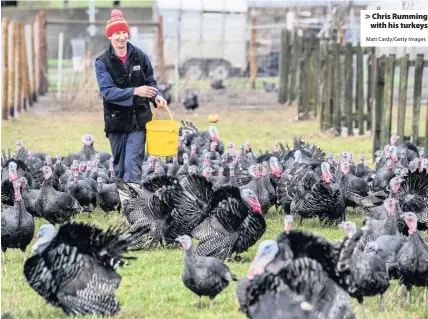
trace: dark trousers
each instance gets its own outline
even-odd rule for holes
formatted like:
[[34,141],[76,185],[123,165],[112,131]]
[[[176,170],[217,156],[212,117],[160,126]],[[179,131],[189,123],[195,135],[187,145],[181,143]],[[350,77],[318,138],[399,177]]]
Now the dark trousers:
[[130,133],[108,133],[108,137],[111,147],[114,160],[113,164],[116,176],[123,179],[125,182],[138,183],[141,181],[142,170],[142,166],[144,158],[145,149],[146,133],[145,131],[137,131]]

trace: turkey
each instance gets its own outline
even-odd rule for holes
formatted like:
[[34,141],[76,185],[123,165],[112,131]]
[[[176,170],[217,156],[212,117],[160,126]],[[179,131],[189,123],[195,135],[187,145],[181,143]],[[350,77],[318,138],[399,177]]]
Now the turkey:
[[21,194],[21,179],[18,179],[13,182],[14,192],[14,205],[11,207],[6,209],[2,209],[1,214],[1,243],[2,251],[5,255],[8,248],[18,248],[22,251],[24,263],[25,261],[25,251],[32,239],[34,235],[35,227],[34,219],[26,210]]
[[97,202],[101,209],[106,213],[113,211],[117,211],[119,214],[121,210],[121,203],[117,186],[116,184],[106,184],[104,179],[101,177],[97,177]]
[[184,267],[182,273],[182,280],[185,286],[199,297],[198,306],[200,309],[202,304],[201,297],[204,296],[209,296],[210,300],[210,306],[212,306],[215,297],[227,287],[231,281],[237,281],[236,277],[222,261],[212,257],[198,256],[194,251],[191,238],[186,235],[177,237],[176,241],[182,246],[185,255],[184,260]]
[[22,196],[27,212],[31,214],[34,217],[40,217],[37,212],[36,207],[36,203],[41,191],[40,189],[29,189],[27,180],[24,176],[19,179],[21,180],[22,190]]
[[303,297],[290,290],[288,286],[280,286],[274,291],[266,290],[263,285],[259,285],[259,281],[263,281],[263,277],[257,276],[251,281],[246,277],[239,280],[237,293],[240,306],[240,310],[246,314],[248,318],[255,319],[313,319],[317,318],[313,310],[314,308],[312,305],[305,301]]
[[70,220],[76,214],[82,212],[82,208],[77,200],[69,194],[55,190],[52,185],[52,169],[48,166],[44,166],[42,170],[45,177],[40,194],[36,202],[36,210],[39,215],[48,221],[53,224],[60,224]]
[[196,91],[189,89],[185,89],[184,91],[184,95],[182,101],[183,104],[186,110],[190,111],[190,110],[194,111],[199,106],[198,99],[198,95]]
[[96,208],[97,204],[97,195],[90,184],[84,179],[79,179],[79,173],[75,172],[73,175],[73,181],[71,181],[66,184],[65,191],[70,195],[75,198],[83,209],[83,211],[90,213]]
[[171,93],[170,92],[171,86],[169,83],[165,82],[160,82],[158,86],[160,95],[165,98],[165,99],[167,102],[167,104],[170,104],[172,99]]
[[[379,226],[375,227],[371,226],[367,232],[363,236],[360,240],[358,244],[358,248],[363,252],[365,246],[368,242],[376,240],[379,237],[383,235],[396,235],[398,231],[397,226],[397,222],[396,211],[397,201],[393,199],[388,200],[388,205],[392,205],[387,209],[387,219],[380,221]],[[366,219],[365,222],[369,224],[372,223],[376,224],[377,220]],[[355,227],[355,223],[351,223],[354,225]],[[362,224],[365,225],[365,223]]]
[[292,215],[309,218],[314,216],[318,216],[321,222],[329,223],[340,223],[345,217],[345,204],[343,192],[340,185],[332,181],[332,176],[330,170],[330,164],[324,161],[321,165],[321,169],[322,173],[321,178],[315,173],[311,171],[307,172],[300,183],[290,207]]
[[396,266],[400,275],[400,284],[403,284],[407,290],[407,298],[410,302],[410,295],[413,286],[426,287],[428,286],[428,246],[423,237],[417,230],[418,219],[415,213],[411,212],[406,212],[401,216],[405,221],[408,227],[409,238],[407,243],[401,248],[397,255],[397,264]]
[[403,212],[413,212],[417,215],[418,221],[418,230],[428,230],[428,170],[422,170],[424,171],[410,172],[409,174],[400,185],[397,194],[400,206]]
[[238,296],[246,296],[240,300],[241,309],[245,309],[257,300],[259,296],[271,293],[275,295],[282,287],[287,286],[294,292],[304,297],[306,301],[314,306],[313,312],[319,313],[326,318],[354,318],[352,300],[327,274],[319,263],[313,259],[306,257],[297,257],[290,248],[289,239],[282,233],[277,240],[266,240],[260,243],[255,257],[251,265],[247,276],[252,282],[250,286],[246,288],[245,280],[238,282]]
[[[252,190],[255,194],[261,206],[263,214],[266,214],[270,208],[273,204],[273,197],[270,198],[269,191],[265,186],[262,180],[261,171],[261,164],[256,164],[250,166],[248,170],[250,174],[253,178],[249,183],[240,187],[242,189],[248,189]],[[275,196],[272,193],[271,196]],[[271,204],[272,201],[272,205]]]
[[190,235],[193,229],[201,223],[208,216],[211,209],[211,203],[214,192],[212,183],[208,181],[203,177],[198,175],[187,175],[182,178],[179,183],[180,187],[171,192],[173,207],[170,220],[164,232],[166,243],[174,243],[176,238],[182,235]]
[[266,228],[266,223],[262,215],[260,205],[253,191],[246,189],[239,190],[238,188],[229,186],[224,186],[214,192],[209,207],[209,216],[191,232],[192,237],[199,241],[196,253],[203,256],[212,256],[222,260],[230,257],[233,253],[238,254],[243,252],[256,243],[264,233]]
[[348,292],[350,296],[357,299],[360,304],[362,313],[364,312],[363,303],[364,297],[371,296],[380,295],[379,309],[383,311],[383,294],[388,289],[390,282],[385,262],[377,256],[367,255],[357,249],[358,243],[366,231],[365,227],[354,234],[350,224],[345,222],[344,228],[347,236],[338,243],[331,243],[322,238],[309,233],[293,230],[286,234],[284,234],[290,243],[290,247],[294,254],[298,256],[304,256],[314,259],[321,264],[323,269],[327,272],[328,276],[333,279],[336,283]]
[[119,179],[117,183],[118,188],[129,196],[129,200],[124,204],[124,213],[127,220],[132,226],[131,229],[132,232],[139,231],[144,232],[144,236],[141,236],[137,244],[141,247],[151,248],[156,246],[159,242],[163,245],[166,230],[169,225],[167,222],[168,220],[171,224],[174,220],[170,217],[174,206],[172,196],[173,190],[179,192],[181,188],[177,179],[166,176],[157,177],[143,184],[143,189],[137,189]]
[[82,144],[83,142],[83,147],[79,152],[71,154],[64,159],[63,163],[68,166],[72,166],[73,160],[81,161],[85,161],[94,160],[96,151],[95,151],[93,143],[94,143],[94,138],[91,134],[86,134],[81,137]]
[[14,191],[12,183],[18,178],[23,177],[27,178],[28,186],[32,189],[40,188],[40,185],[43,180],[42,177],[41,172],[36,170],[32,165],[28,158],[28,152],[23,148],[22,148],[12,157],[9,149],[8,156],[4,151],[1,160],[1,164],[2,168],[1,173],[1,197],[2,203],[10,206],[14,205]]
[[140,234],[138,233],[132,235],[120,228],[110,228],[105,231],[97,227],[80,223],[68,223],[61,226],[56,234],[53,225],[42,225],[36,237],[37,240],[33,247],[33,255],[24,263],[24,275],[30,287],[34,290],[50,304],[61,309],[68,315],[93,315],[114,316],[120,309],[120,305],[114,294],[121,281],[121,276],[116,273],[116,269],[127,264],[126,260],[135,259],[135,257],[128,257],[122,256],[136,240]]

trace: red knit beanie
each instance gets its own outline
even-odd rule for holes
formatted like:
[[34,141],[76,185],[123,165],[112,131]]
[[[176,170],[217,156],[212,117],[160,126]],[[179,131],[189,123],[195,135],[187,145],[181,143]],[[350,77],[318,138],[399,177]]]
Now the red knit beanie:
[[129,35],[130,31],[130,30],[128,25],[126,21],[123,17],[121,10],[115,9],[113,9],[111,13],[111,19],[107,22],[106,27],[106,33],[105,33],[107,38],[111,36],[113,34],[117,32],[123,31],[127,31]]

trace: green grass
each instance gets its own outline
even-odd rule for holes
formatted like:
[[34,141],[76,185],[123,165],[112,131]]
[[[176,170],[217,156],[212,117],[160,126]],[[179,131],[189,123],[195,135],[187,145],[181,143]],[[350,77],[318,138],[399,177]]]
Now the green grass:
[[[218,296],[212,309],[207,309],[207,299],[203,300],[205,307],[201,310],[196,309],[197,297],[184,287],[181,281],[181,272],[183,264],[183,252],[178,249],[159,249],[154,251],[136,253],[138,260],[132,262],[130,267],[118,270],[123,279],[116,294],[122,305],[122,309],[116,318],[208,318],[245,318],[239,311],[235,292],[237,283],[232,283],[225,291]],[[232,141],[238,146],[247,140],[251,140],[254,150],[270,148],[275,140],[291,143],[292,136],[302,136],[305,140],[319,144],[325,151],[337,154],[345,150],[358,154],[363,153],[370,159],[371,147],[371,138],[367,137],[340,138],[319,134],[319,120],[292,122],[297,110],[291,108],[282,110],[250,111],[233,110],[223,111],[217,110],[221,117],[218,127],[221,140],[225,142]],[[88,132],[95,136],[95,149],[109,152],[109,146],[103,132],[102,113],[58,113],[41,116],[26,114],[16,120],[2,122],[2,148],[10,147],[14,149],[16,140],[21,138],[27,147],[35,151],[49,152],[52,156],[58,153],[65,155],[81,148],[80,136]],[[7,253],[8,264],[2,264],[2,292],[1,299],[2,313],[11,312],[14,318],[66,318],[61,310],[48,306],[26,283],[22,273],[22,260],[20,251],[10,249]],[[387,312],[381,314],[377,313],[377,298],[366,298],[366,318],[428,318],[426,290],[415,288],[413,292],[413,305],[405,305],[405,290],[397,290],[395,281],[385,296]],[[316,220],[308,220],[303,223],[303,229],[312,231],[331,240],[341,239],[344,234],[337,228],[321,228]],[[86,214],[78,217],[80,221],[92,222],[104,227],[116,224],[124,218],[114,213],[106,217],[97,211],[90,220]],[[282,219],[271,214],[267,218],[267,230],[262,240],[276,238],[282,227]],[[206,121],[209,111],[198,110],[199,117],[187,116],[173,109],[175,118],[192,120],[203,131],[210,124]],[[236,263],[228,262],[229,267],[239,277],[243,277],[248,270],[249,263]],[[255,245],[242,257],[253,258],[258,245]],[[359,223],[362,217],[350,211],[349,218]],[[36,218],[36,229],[46,221]],[[32,242],[27,251],[27,257],[31,250]],[[355,313],[359,316],[359,310],[356,306]],[[44,107],[38,103],[37,108]]]

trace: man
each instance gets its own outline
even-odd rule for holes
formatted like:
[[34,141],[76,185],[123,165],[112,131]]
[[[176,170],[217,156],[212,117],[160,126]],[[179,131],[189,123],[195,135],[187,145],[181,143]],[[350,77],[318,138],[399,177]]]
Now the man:
[[162,108],[166,103],[165,99],[159,94],[153,74],[153,68],[147,55],[139,49],[128,42],[129,32],[129,27],[120,10],[114,8],[111,13],[111,18],[106,25],[106,36],[111,42],[109,48],[97,58],[95,65],[98,84],[103,97],[104,111],[105,131],[111,146],[114,168],[116,175],[129,183],[138,183],[141,179],[141,169],[144,158],[146,134],[145,127],[146,123],[151,120],[152,114],[149,103],[150,100],[156,107]]

